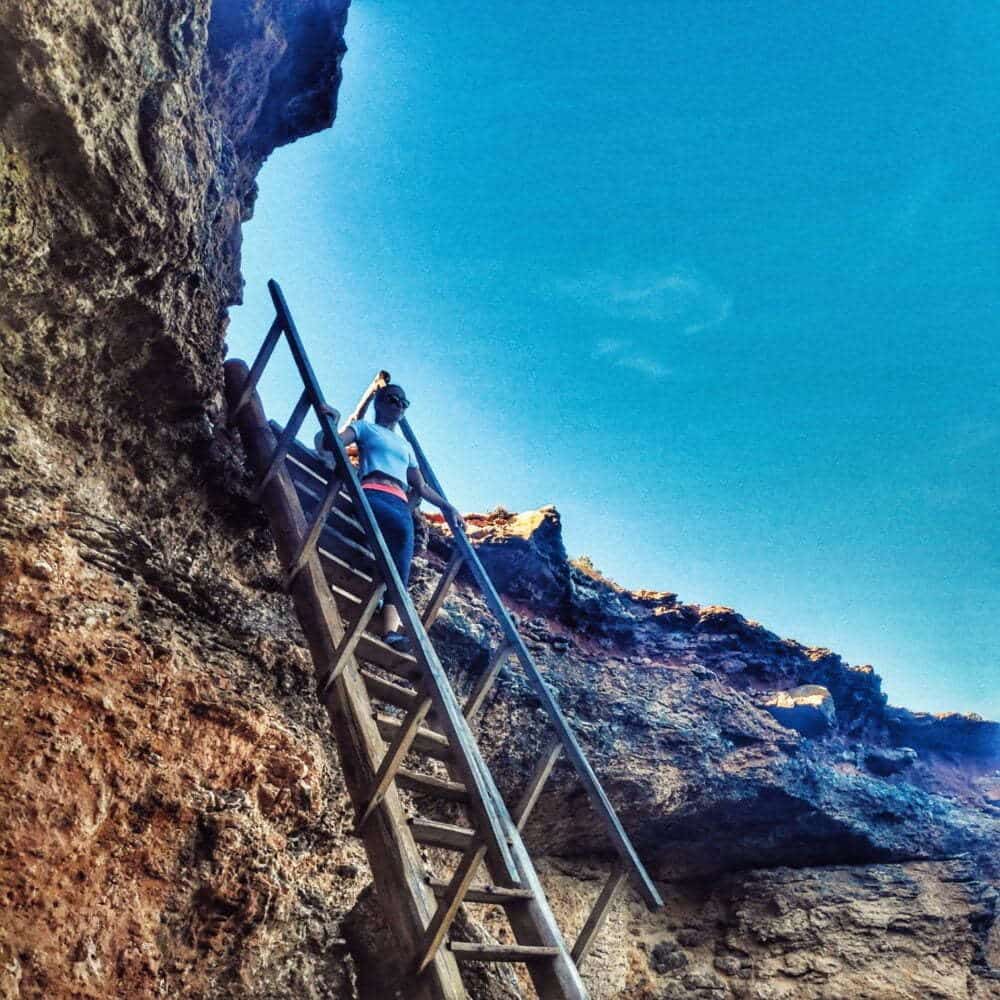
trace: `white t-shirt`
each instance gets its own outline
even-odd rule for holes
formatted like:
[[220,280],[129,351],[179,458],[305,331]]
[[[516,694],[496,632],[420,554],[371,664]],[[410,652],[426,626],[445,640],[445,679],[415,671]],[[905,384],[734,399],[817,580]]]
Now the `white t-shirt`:
[[400,434],[372,422],[361,420],[351,421],[349,425],[356,432],[360,458],[360,474],[362,479],[369,473],[378,472],[393,478],[407,487],[407,472],[408,468],[418,468],[418,463],[412,448],[407,440]]

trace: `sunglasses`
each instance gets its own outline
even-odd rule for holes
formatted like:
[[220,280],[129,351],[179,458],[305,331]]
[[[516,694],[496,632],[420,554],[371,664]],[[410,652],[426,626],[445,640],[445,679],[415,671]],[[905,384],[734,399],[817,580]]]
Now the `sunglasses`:
[[398,406],[405,410],[410,405],[408,400],[402,398],[395,394],[391,394],[384,397],[387,404]]

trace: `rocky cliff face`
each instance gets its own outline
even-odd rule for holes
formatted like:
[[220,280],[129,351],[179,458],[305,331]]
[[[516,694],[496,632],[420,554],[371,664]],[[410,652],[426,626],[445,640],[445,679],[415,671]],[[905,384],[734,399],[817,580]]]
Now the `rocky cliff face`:
[[[253,208],[255,172],[273,147],[328,125],[334,114],[347,3],[337,0],[78,4],[59,0],[0,8],[0,770],[0,997],[384,997],[376,911],[362,894],[369,880],[323,713],[314,704],[308,655],[281,590],[266,528],[250,503],[237,447],[218,420],[226,308],[239,297],[239,226]],[[473,518],[478,542],[668,901],[656,916],[625,900],[584,968],[595,998],[999,997],[997,725],[973,718],[922,716],[886,706],[875,672],[772,634],[729,609],[685,605],[674,594],[626,591],[566,557],[556,510]],[[580,927],[610,859],[570,774],[558,769],[527,830],[566,934]],[[503,787],[516,796],[545,735],[522,680],[505,674],[483,713],[480,736]],[[493,638],[475,591],[460,582],[435,628],[457,687],[469,688]],[[833,715],[810,737],[780,724],[767,701],[802,684],[826,688]],[[448,537],[431,522],[414,589],[423,600],[448,554]],[[519,985],[512,978],[483,980],[477,996],[515,996]]]

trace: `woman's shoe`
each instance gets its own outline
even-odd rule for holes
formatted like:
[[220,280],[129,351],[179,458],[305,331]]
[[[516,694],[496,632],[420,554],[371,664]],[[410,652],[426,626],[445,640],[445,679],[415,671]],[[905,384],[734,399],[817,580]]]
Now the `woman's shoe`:
[[409,637],[403,633],[398,631],[393,631],[384,636],[383,642],[397,652],[406,653],[410,652],[411,645]]

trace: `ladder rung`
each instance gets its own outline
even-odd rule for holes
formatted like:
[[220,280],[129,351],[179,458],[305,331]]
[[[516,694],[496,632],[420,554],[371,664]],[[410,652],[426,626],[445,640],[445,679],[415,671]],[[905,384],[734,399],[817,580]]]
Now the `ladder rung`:
[[[323,470],[321,474],[311,469],[302,462],[300,453],[294,444],[288,450],[288,468],[289,474],[295,484],[306,486],[312,493],[323,494],[326,488],[333,471],[332,467],[322,466]],[[349,509],[353,507],[353,500],[345,488],[341,486],[335,504],[343,509]]]
[[[420,728],[410,748],[414,751],[437,759],[446,760],[451,758],[450,746],[446,738],[437,733],[425,728]],[[375,718],[379,731],[383,738],[391,742],[395,737],[401,726],[400,720],[375,712]]]
[[324,679],[319,693],[321,701],[325,701],[325,696],[353,655],[368,623],[374,615],[378,602],[385,591],[385,584],[378,584],[367,596],[362,606],[337,643],[334,662]]
[[454,801],[464,802],[468,801],[468,794],[463,784],[403,768],[399,768],[396,777],[397,784],[412,791]]
[[[324,478],[329,475],[329,468],[314,452],[295,439],[289,449],[289,456],[301,466],[319,478]],[[280,424],[272,420],[268,424],[276,434],[280,434],[283,428]]]
[[[366,541],[366,534],[362,524],[351,515],[346,513],[335,506],[328,515],[327,519],[328,525],[336,525],[337,528],[356,541],[362,542]],[[313,488],[298,481],[293,480],[296,491],[307,515],[321,504],[323,497],[322,492],[317,493]]]
[[361,659],[377,665],[405,679],[413,679],[420,676],[422,671],[415,657],[411,654],[397,651],[366,631],[358,643],[357,656]]
[[341,558],[320,548],[319,554],[328,582],[352,593],[359,597],[365,593],[370,592],[373,584],[373,576],[356,568]]
[[[527,889],[508,888],[493,886],[474,886],[467,891],[464,897],[465,902],[490,904],[502,906],[527,901],[534,898],[533,893]],[[450,884],[443,880],[430,878],[427,883],[437,897],[443,896]]]
[[472,844],[475,836],[475,831],[471,829],[420,817],[412,817],[409,822],[414,839],[419,843],[431,846],[462,852],[467,851]]
[[487,962],[502,963],[527,962],[553,959],[561,953],[557,947],[517,945],[494,945],[463,942],[450,942],[448,946],[458,962]]
[[360,672],[368,690],[369,696],[408,711],[413,707],[417,699],[417,693],[382,678],[368,670],[362,668]]
[[376,565],[375,556],[371,549],[349,537],[330,524],[328,519],[321,532],[319,539],[319,547],[327,552],[337,556],[351,565],[359,565],[366,572],[370,572]]
[[422,695],[415,706],[404,718],[397,728],[394,736],[379,766],[367,803],[358,820],[357,827],[362,828],[373,813],[396,778],[401,767],[420,729],[421,724],[433,705],[432,699],[428,696]]
[[363,600],[354,594],[336,585],[331,584],[330,588],[336,603],[342,615],[346,620],[351,621],[357,616],[364,604]]

